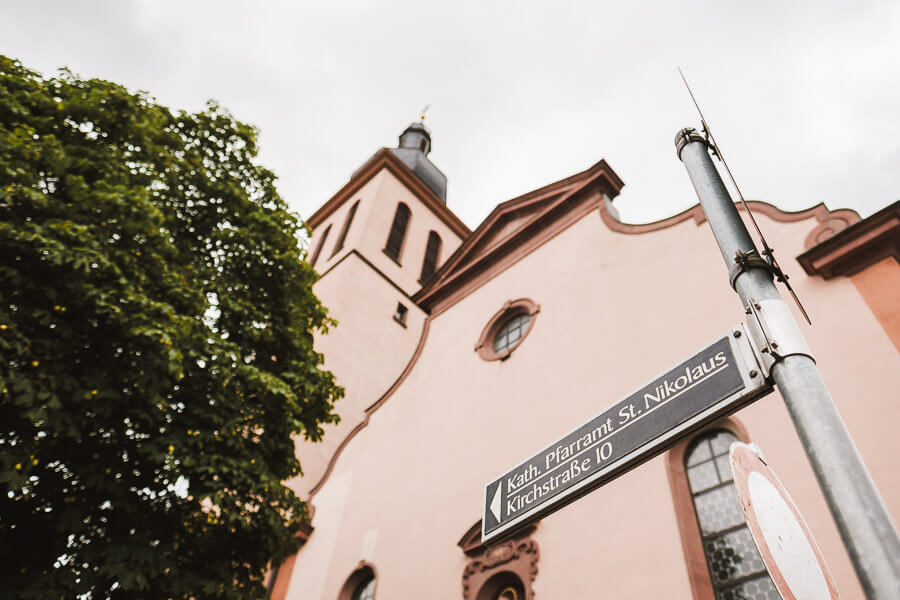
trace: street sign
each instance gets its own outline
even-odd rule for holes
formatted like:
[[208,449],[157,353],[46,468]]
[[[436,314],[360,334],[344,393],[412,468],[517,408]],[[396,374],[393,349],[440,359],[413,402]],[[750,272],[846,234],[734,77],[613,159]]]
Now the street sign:
[[735,483],[749,530],[772,580],[783,600],[838,600],[839,596],[836,585],[822,554],[799,510],[780,481],[752,445],[736,442],[731,445],[729,455]]
[[482,542],[493,541],[558,509],[656,455],[699,427],[733,411],[767,393],[772,389],[762,376],[743,325],[738,324],[724,336],[680,364],[659,376],[549,446],[490,482],[486,487],[482,533]]

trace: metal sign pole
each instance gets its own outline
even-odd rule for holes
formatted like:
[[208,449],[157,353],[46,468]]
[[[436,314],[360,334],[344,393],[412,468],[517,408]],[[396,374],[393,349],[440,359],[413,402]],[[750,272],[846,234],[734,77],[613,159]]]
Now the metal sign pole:
[[709,154],[706,139],[695,130],[689,128],[678,132],[675,142],[678,155],[685,166],[728,268],[732,284],[748,314],[748,326],[753,330],[754,340],[762,353],[761,357],[784,400],[868,598],[874,600],[895,600],[900,597],[900,538],[887,510],[827,390],[799,328],[777,290],[767,263],[759,254]]

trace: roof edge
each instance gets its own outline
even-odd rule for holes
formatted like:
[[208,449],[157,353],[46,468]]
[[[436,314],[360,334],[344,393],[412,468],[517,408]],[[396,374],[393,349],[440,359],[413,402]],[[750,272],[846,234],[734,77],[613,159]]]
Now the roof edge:
[[[468,288],[476,288],[466,281],[474,277],[484,279],[480,271],[491,271],[492,277],[515,262],[506,260],[507,253],[526,254],[559,233],[569,226],[571,218],[579,219],[596,206],[603,221],[610,230],[629,235],[641,234],[664,230],[689,220],[700,226],[706,222],[706,216],[699,204],[671,217],[645,224],[630,224],[619,221],[612,208],[608,187],[611,182],[605,178],[597,178],[602,172],[585,177],[589,170],[562,181],[572,184],[567,188],[558,185],[559,199],[521,230],[514,232],[471,264],[460,267],[466,255],[502,216],[519,208],[523,201],[534,197],[560,182],[499,205],[475,232],[445,264],[428,284],[412,296],[413,300],[426,311],[436,316],[460,300]],[[840,231],[859,221],[859,214],[849,209],[830,210],[822,202],[810,208],[794,211],[786,211],[766,202],[753,200],[747,203],[750,210],[779,222],[796,222],[813,219],[819,223],[807,236],[807,243],[829,231]],[[572,202],[572,214],[559,223],[559,227],[541,227],[541,222],[560,214],[560,201]],[[599,179],[608,199],[575,199],[591,188],[590,183]],[[737,205],[738,210],[746,210],[742,205]]]
[[[752,211],[762,214],[778,222],[794,222],[814,218],[821,223],[831,221],[840,221],[846,227],[861,220],[859,215],[855,210],[845,208],[830,210],[821,202],[811,207],[795,211],[786,211],[768,202],[756,200],[748,200],[747,204]],[[603,221],[612,230],[621,233],[635,235],[663,230],[689,220],[693,219],[698,226],[706,222],[706,216],[699,204],[695,205],[670,217],[647,223],[633,224],[619,220],[612,212],[607,210],[603,210]],[[742,204],[736,204],[738,210],[746,210]]]
[[[599,182],[603,187],[604,193],[611,199],[618,195],[624,183],[605,160],[600,160],[588,169],[536,189],[498,204],[474,231],[441,266],[426,285],[413,295],[413,299],[423,307],[422,301],[427,302],[439,288],[451,282],[447,279],[466,256],[489,232],[492,227],[504,216],[534,201],[539,201],[555,195],[560,196],[544,213],[550,212],[560,201],[570,197],[592,182]],[[543,213],[526,225],[526,228],[542,218]],[[507,245],[508,239],[501,242],[498,246]],[[510,239],[522,232],[518,231]],[[498,249],[494,248],[491,254]]]
[[835,232],[825,228],[815,237],[813,231],[807,239],[807,250],[796,258],[807,274],[813,276],[820,276],[827,280],[836,277],[854,275],[882,259],[892,257],[900,264],[900,201],[896,201],[866,218]]
[[351,177],[336,193],[306,220],[306,224],[313,229],[325,220],[381,170],[386,169],[390,172],[437,216],[451,231],[464,240],[470,235],[471,231],[460,218],[395,155],[387,148],[381,148],[359,169]]

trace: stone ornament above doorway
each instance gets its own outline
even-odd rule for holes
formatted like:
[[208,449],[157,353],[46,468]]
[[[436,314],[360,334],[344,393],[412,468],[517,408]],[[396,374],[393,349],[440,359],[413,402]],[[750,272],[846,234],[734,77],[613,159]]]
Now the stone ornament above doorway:
[[532,584],[538,573],[538,563],[540,556],[539,544],[531,537],[538,524],[527,526],[508,540],[486,546],[480,542],[482,524],[480,520],[469,529],[458,544],[469,558],[463,572],[462,583],[464,600],[482,600],[493,597],[498,593],[511,585],[521,588],[524,592],[521,600],[533,600],[534,595]]

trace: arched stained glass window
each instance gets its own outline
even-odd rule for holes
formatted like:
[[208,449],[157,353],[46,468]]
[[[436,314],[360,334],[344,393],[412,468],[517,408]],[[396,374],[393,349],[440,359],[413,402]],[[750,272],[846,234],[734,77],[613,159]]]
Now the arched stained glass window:
[[331,224],[325,230],[315,249],[310,261],[310,265],[314,267],[331,230]]
[[410,209],[405,203],[399,203],[396,210],[387,242],[385,247],[384,252],[395,261],[399,262],[399,258],[401,252],[410,215]]
[[693,440],[684,455],[684,466],[702,540],[703,547],[716,600],[780,600],[780,596],[771,580],[753,541],[743,516],[741,505],[733,481],[728,455],[730,445],[739,439],[727,430],[714,430],[702,434]]
[[430,231],[428,238],[426,248],[420,279],[420,283],[425,284],[435,272],[442,243],[440,236],[434,231]]

